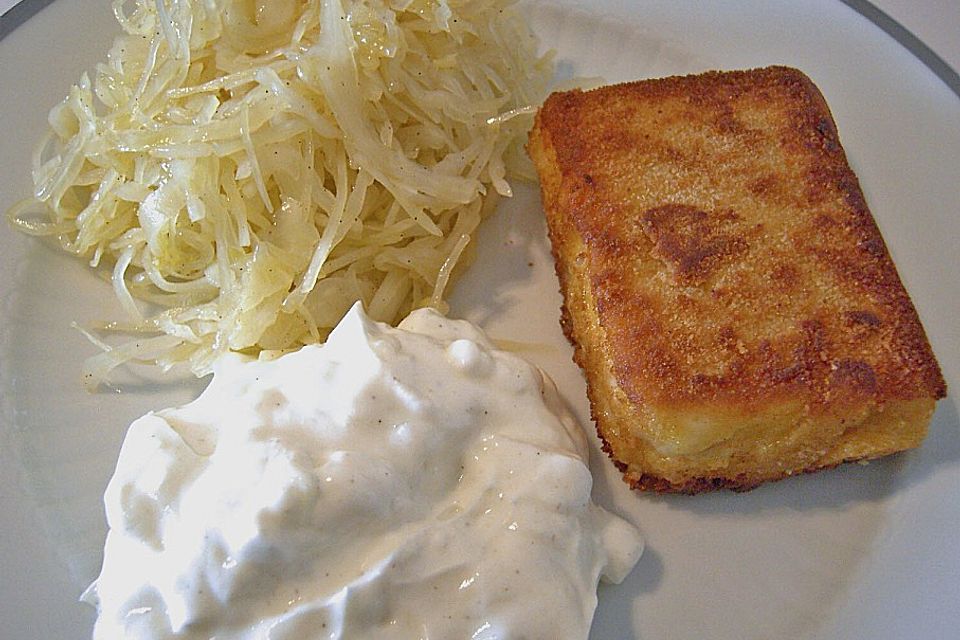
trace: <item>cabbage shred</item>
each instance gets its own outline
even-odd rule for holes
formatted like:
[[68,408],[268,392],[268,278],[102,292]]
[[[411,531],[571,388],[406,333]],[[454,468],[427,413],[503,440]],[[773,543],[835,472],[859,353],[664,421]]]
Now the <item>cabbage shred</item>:
[[498,195],[511,195],[506,172],[522,170],[522,139],[550,78],[549,64],[513,3],[505,0],[159,0],[113,1],[114,12],[123,30],[91,82],[86,74],[49,116],[50,131],[33,158],[34,195],[9,211],[14,225],[31,234],[55,236],[63,248],[107,273],[128,319],[101,327],[139,335],[113,346],[89,334],[105,352],[88,360],[84,373],[94,387],[115,367],[130,360],[168,367],[186,362],[197,375],[208,373],[215,358],[226,351],[286,350],[323,339],[355,300],[361,300],[373,318],[394,324],[414,308],[430,305],[443,309],[446,287],[468,258],[471,238]]

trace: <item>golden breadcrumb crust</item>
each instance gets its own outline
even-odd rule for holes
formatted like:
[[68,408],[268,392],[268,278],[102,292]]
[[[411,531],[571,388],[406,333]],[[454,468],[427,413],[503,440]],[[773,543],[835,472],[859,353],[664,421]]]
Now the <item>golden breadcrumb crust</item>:
[[697,492],[717,488],[747,489],[769,480],[917,446],[923,438],[936,400],[945,396],[945,384],[915,310],[903,286],[841,146],[833,118],[819,90],[802,72],[782,66],[667,78],[551,95],[538,114],[528,147],[541,179],[541,191],[564,302],[561,321],[587,379],[593,414],[606,449],[634,487],[659,491]]

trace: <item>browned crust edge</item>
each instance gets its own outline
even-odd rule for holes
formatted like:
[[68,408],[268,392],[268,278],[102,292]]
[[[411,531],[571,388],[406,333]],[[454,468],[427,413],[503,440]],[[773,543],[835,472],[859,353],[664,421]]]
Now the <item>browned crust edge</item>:
[[[627,464],[616,459],[609,443],[602,433],[594,407],[598,404],[594,396],[596,392],[595,386],[587,379],[587,393],[590,400],[591,414],[604,451],[623,475],[623,479],[632,489],[662,493],[695,494],[720,490],[746,492],[766,483],[838,467],[843,464],[876,459],[889,454],[857,456],[763,476],[752,476],[744,472],[733,477],[713,476],[692,477],[678,483],[650,473],[630,474]],[[826,115],[826,122],[821,123],[823,136],[837,146],[842,166],[841,187],[848,205],[853,211],[863,238],[874,252],[881,253],[892,270],[893,277],[902,292],[904,287],[877,225],[868,208],[856,175],[849,166],[838,136],[835,122],[823,95],[812,81],[803,73],[791,68],[783,67],[788,71],[799,75],[809,94]],[[586,370],[583,349],[576,338],[572,317],[567,304],[568,286],[552,225],[548,225],[548,233],[551,237],[551,250],[563,300],[560,309],[560,322],[563,333],[574,348],[573,359],[582,370]],[[946,383],[934,359],[932,369],[924,367],[929,387],[937,400],[946,396]],[[923,343],[932,354],[926,334],[913,304],[907,297],[906,310],[901,307],[903,300],[898,300],[901,310],[912,316],[919,335],[911,337]],[[552,146],[548,132],[542,131],[541,149],[545,152],[547,146]],[[546,192],[541,188],[544,207],[549,206]],[[671,81],[683,76],[664,79]]]
[[[553,104],[562,104],[573,94],[585,95],[596,92],[632,92],[642,85],[644,93],[668,93],[692,79],[700,86],[710,84],[724,76],[738,83],[753,73],[769,82],[795,87],[799,105],[793,116],[804,130],[817,132],[810,140],[796,140],[791,144],[815,144],[822,166],[820,170],[826,180],[839,191],[850,214],[851,226],[857,238],[857,247],[870,267],[863,272],[842,256],[823,256],[848,271],[846,278],[863,280],[900,320],[897,326],[904,351],[914,355],[909,368],[923,379],[909,385],[938,399],[946,396],[946,385],[917,312],[909,297],[876,222],[869,210],[856,175],[850,166],[837,132],[837,127],[825,98],[815,84],[801,71],[789,67],[773,66],[743,71],[714,71],[688,76],[674,76],[608,86],[585,92],[575,90],[550,96],[537,118],[538,127],[545,122],[542,131],[544,146],[549,145],[555,158],[560,184],[567,178],[562,149],[553,144],[550,128],[556,125]],[[645,396],[634,387],[633,363],[640,359],[631,357],[615,363],[614,372],[621,387],[630,399],[637,402]],[[733,403],[751,402],[751,397],[739,395],[736,387],[722,379],[713,381],[708,389],[697,384],[697,395],[708,392],[718,401],[724,399]],[[668,388],[671,395],[660,400],[672,402],[692,402],[693,385],[687,379],[677,379]],[[809,359],[798,363],[805,370],[820,366],[820,360]],[[905,387],[889,385],[879,390],[884,394],[897,394]],[[817,402],[822,391],[811,389],[810,402]],[[569,226],[571,230],[579,227],[575,218]],[[562,290],[566,291],[566,283],[561,282]],[[604,317],[604,312],[598,308],[597,313]]]

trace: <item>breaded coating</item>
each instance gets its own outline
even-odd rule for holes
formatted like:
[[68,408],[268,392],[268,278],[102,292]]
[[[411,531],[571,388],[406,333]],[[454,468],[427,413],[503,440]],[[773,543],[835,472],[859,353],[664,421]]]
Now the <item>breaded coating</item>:
[[528,148],[540,175],[542,197],[563,297],[562,324],[587,379],[593,416],[605,448],[633,488],[692,493],[718,488],[749,489],[763,482],[916,447],[924,437],[937,400],[945,396],[946,385],[913,305],[905,290],[841,146],[834,121],[822,94],[804,74],[789,67],[766,68],[643,81],[551,95],[539,111]]

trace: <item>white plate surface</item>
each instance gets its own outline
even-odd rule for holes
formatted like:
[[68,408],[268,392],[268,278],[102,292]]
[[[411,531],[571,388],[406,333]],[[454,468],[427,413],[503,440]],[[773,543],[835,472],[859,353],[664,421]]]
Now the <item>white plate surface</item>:
[[[592,639],[957,638],[960,621],[960,421],[955,398],[940,402],[927,442],[919,450],[865,466],[856,465],[766,486],[747,494],[657,497],[630,493],[595,446],[593,465],[598,500],[641,526],[648,550],[623,586],[603,586]],[[785,64],[803,69],[823,90],[837,120],[843,144],[926,327],[951,389],[960,388],[960,283],[956,235],[960,227],[960,99],[905,49],[846,5],[828,0],[695,2],[608,0],[579,5],[537,4],[530,14],[545,46],[557,49],[560,76],[596,76],[615,81],[706,70]],[[146,410],[189,400],[202,386],[189,380],[127,384],[121,392],[86,393],[80,385],[80,364],[92,349],[69,324],[120,316],[109,288],[82,265],[39,242],[2,227],[0,239],[0,636],[11,638],[89,638],[94,614],[76,599],[98,570],[105,527],[100,499],[128,422]],[[553,374],[568,403],[592,431],[583,383],[558,326],[559,298],[536,189],[522,185],[482,231],[479,260],[456,288],[452,313],[478,322],[498,338],[524,343],[524,354]],[[116,29],[106,1],[58,0],[0,41],[0,111],[2,115],[0,205],[3,209],[30,190],[29,156],[44,127],[46,112],[81,74],[102,58]]]

